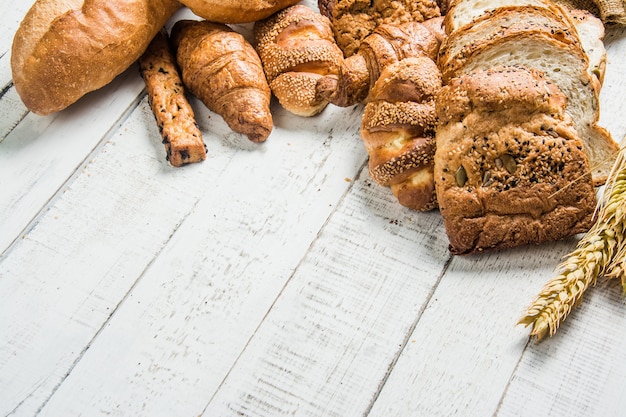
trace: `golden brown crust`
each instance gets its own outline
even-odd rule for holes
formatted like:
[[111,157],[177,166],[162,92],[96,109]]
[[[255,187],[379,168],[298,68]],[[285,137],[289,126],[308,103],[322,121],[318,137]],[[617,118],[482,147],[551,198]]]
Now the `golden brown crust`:
[[206,148],[202,138],[202,134],[196,123],[193,110],[186,97],[184,87],[173,55],[170,50],[168,36],[165,30],[161,30],[150,43],[146,51],[139,59],[140,72],[145,82],[150,105],[158,125],[166,150],[166,158],[172,166],[178,167],[188,164],[202,161],[206,159]]
[[564,111],[565,98],[562,92],[539,72],[523,68],[505,67],[469,73],[450,81],[435,98],[440,119],[437,128],[434,172],[437,198],[450,243],[450,250],[457,255],[557,240],[585,231],[590,227],[596,202],[589,163],[571,120]]
[[343,54],[335,43],[329,20],[319,13],[303,5],[295,5],[282,10],[263,20],[256,22],[254,26],[255,47],[261,59],[265,73],[272,91],[284,108],[293,113],[303,116],[311,116],[320,112],[329,103],[316,95],[316,82],[322,76],[336,74],[343,59]]
[[191,9],[196,15],[209,21],[228,24],[244,23],[248,23],[263,19],[278,11],[295,4],[300,0],[248,0],[244,1],[236,0],[183,0],[182,3]]
[[44,115],[59,111],[74,103],[85,94],[100,88],[111,81],[139,58],[155,35],[180,6],[177,0],[132,0],[121,3],[102,0],[59,2],[52,0],[37,0],[23,19],[15,35],[12,47],[11,62],[13,81],[17,91],[27,108],[37,114]]
[[205,21],[178,20],[171,30],[171,38],[184,83],[188,90],[202,101],[209,109],[222,116],[232,130],[245,135],[253,142],[261,142],[266,140],[273,128],[273,122],[269,107],[271,95],[259,57],[253,48],[243,36],[222,24]]
[[435,136],[434,130],[436,119],[434,97],[442,85],[440,73],[432,59],[424,56],[403,59],[386,67],[372,89],[369,99],[365,107],[361,128],[361,136],[369,156],[369,168],[370,176],[381,185],[390,186],[401,204],[416,210],[429,210],[436,207],[436,203],[432,173],[435,148]]
[[397,25],[408,22],[421,22],[441,15],[439,7],[435,0],[422,0],[418,1],[404,0],[378,0],[370,1],[348,0],[318,0],[320,11],[330,18],[337,42],[346,57],[353,55],[359,48],[361,42],[381,24]]
[[363,40],[357,53],[345,59],[342,64],[338,74],[324,77],[318,81],[317,93],[328,101],[340,107],[346,107],[366,101],[371,88],[378,79],[385,67],[406,58],[424,56],[434,59],[437,55],[440,43],[439,36],[432,31],[438,30],[421,22],[408,22],[397,26],[384,24],[379,26],[368,36]]

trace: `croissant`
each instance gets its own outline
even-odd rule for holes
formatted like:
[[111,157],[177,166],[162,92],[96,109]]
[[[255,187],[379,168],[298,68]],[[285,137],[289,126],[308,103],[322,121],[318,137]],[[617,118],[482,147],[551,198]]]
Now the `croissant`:
[[358,51],[344,60],[337,74],[330,74],[318,80],[316,88],[317,95],[322,99],[341,107],[346,107],[366,101],[371,88],[387,66],[410,57],[426,56],[435,59],[444,35],[441,16],[422,22],[409,22],[397,25],[384,24],[379,26],[362,41]]
[[301,116],[312,116],[323,110],[329,102],[316,95],[317,80],[323,76],[337,73],[344,54],[336,44],[328,18],[303,5],[295,5],[282,10],[263,20],[257,21],[254,26],[255,47],[263,64],[270,88],[280,103],[286,110]]
[[246,135],[253,142],[265,141],[273,129],[273,120],[270,111],[271,92],[267,83],[260,59],[253,47],[244,37],[224,24],[209,22],[205,20],[179,20],[174,25],[170,35],[184,84],[190,92],[201,100],[208,108],[221,116],[233,131]]
[[437,207],[433,169],[435,146],[435,128],[437,121],[435,106],[435,96],[442,87],[442,76],[436,64],[429,56],[407,58],[393,63],[384,68],[372,89],[365,107],[361,127],[361,137],[369,156],[369,175],[380,185],[389,186],[401,205],[417,210],[424,211],[433,209]]

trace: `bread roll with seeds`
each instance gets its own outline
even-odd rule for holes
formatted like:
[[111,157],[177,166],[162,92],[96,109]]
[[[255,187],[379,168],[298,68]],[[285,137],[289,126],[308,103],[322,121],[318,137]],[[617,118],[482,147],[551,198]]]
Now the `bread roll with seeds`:
[[400,204],[415,210],[425,211],[437,207],[433,171],[433,160],[435,152],[435,132],[436,118],[434,96],[442,87],[441,75],[434,61],[428,57],[422,56],[403,59],[385,67],[372,89],[364,111],[361,128],[361,136],[369,156],[369,168],[370,176],[381,185],[390,187]]
[[436,96],[437,123],[434,168],[437,200],[453,254],[466,254],[558,240],[588,230],[593,221],[596,199],[589,161],[571,118],[566,112],[567,97],[540,71],[519,67],[495,67],[490,69],[469,72],[451,80]]
[[185,95],[185,90],[178,71],[175,58],[170,50],[169,39],[166,32],[163,28],[155,37],[139,60],[140,72],[146,85],[149,103],[155,117],[166,151],[166,158],[172,166],[178,167],[192,163],[200,162],[206,159],[206,149],[201,132],[196,123],[193,110]]
[[410,57],[426,56],[432,59],[436,58],[441,41],[444,35],[442,28],[442,18],[438,17],[424,22],[409,22],[397,25],[380,25],[368,36],[361,43],[358,52],[344,60],[337,74],[330,74],[317,81],[317,95],[337,106],[346,107],[367,101],[370,90],[387,66]]
[[171,39],[184,84],[190,92],[201,100],[208,108],[221,116],[233,131],[246,135],[252,142],[264,142],[273,130],[273,120],[270,111],[271,93],[264,74],[262,64],[252,45],[240,34],[223,24],[205,21],[187,20],[179,20],[174,25],[171,32]]
[[262,61],[269,85],[273,93],[284,108],[297,115],[306,117],[315,115],[324,109],[328,102],[316,95],[316,84],[318,79],[329,74],[336,74],[344,55],[335,43],[329,20],[317,12],[303,5],[295,5],[274,14],[266,19],[256,22],[254,27],[255,47]]

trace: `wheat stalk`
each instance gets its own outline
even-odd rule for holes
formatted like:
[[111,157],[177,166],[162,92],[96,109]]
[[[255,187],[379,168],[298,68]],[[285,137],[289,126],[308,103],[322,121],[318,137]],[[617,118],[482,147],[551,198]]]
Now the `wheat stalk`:
[[[591,286],[595,285],[597,278],[605,273],[621,277],[624,285],[626,281],[626,246],[623,232],[626,226],[626,160],[621,150],[620,152],[605,187],[602,199],[598,202],[597,218],[594,224],[578,243],[576,249],[558,266],[559,275],[546,283],[518,323],[533,327],[530,335],[540,340],[547,334],[554,335],[560,324],[581,300],[584,293]],[[614,259],[620,260],[617,264]]]

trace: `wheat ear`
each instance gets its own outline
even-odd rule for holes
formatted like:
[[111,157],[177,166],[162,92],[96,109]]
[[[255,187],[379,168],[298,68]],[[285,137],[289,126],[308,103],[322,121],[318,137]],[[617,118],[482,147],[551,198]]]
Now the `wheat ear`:
[[[517,324],[532,325],[531,335],[540,340],[547,334],[554,335],[560,324],[580,301],[586,290],[596,283],[598,277],[606,272],[613,261],[617,252],[626,252],[623,233],[625,229],[626,217],[626,162],[622,151],[620,152],[608,180],[596,213],[597,218],[594,224],[578,243],[576,249],[567,256],[565,261],[557,268],[559,275],[545,284],[543,288]],[[626,256],[622,258],[626,268]],[[621,275],[624,283],[625,275]]]

